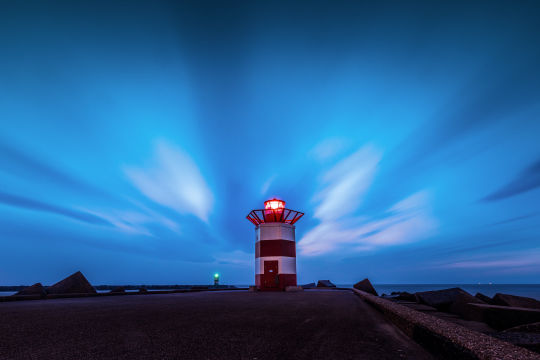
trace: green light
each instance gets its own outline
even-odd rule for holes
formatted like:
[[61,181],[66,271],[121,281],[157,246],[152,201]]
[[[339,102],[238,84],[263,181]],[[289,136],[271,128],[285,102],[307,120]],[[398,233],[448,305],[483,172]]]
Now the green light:
[[214,278],[217,278],[215,279],[219,278],[219,274],[217,273],[215,273],[214,276]]

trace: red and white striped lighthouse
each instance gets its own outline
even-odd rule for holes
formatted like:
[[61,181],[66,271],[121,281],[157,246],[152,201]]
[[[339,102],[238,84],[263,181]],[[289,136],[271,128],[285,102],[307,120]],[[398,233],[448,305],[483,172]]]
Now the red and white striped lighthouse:
[[253,210],[247,215],[247,219],[251,221],[255,226],[256,237],[255,248],[255,280],[257,288],[264,290],[282,290],[289,286],[297,286],[296,263],[295,223],[305,214],[303,213],[285,208],[285,201],[279,200],[275,198],[264,202],[264,209]]

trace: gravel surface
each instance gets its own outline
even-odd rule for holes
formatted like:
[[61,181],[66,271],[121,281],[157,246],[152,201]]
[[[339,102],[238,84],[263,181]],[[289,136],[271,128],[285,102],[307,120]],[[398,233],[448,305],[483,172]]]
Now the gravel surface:
[[391,324],[378,312],[350,291],[327,291],[312,290],[296,293],[257,293],[241,291],[81,298],[27,301],[0,303],[0,359],[307,359],[432,359],[431,355]]

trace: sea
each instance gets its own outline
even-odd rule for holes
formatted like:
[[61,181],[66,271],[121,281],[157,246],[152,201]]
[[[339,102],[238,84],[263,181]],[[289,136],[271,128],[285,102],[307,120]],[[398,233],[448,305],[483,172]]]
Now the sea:
[[[503,293],[534,298],[540,301],[540,284],[373,284],[374,287],[380,295],[385,294],[391,294],[391,292],[404,291],[411,293],[434,290],[440,290],[449,288],[458,287],[474,295],[478,292],[491,297],[497,293]],[[15,294],[17,292],[12,291],[10,292],[0,292],[0,296],[7,296]],[[338,287],[348,288],[352,288],[353,284],[337,284]],[[247,285],[236,285],[239,287],[247,287]],[[100,292],[107,292],[109,290],[99,291]]]

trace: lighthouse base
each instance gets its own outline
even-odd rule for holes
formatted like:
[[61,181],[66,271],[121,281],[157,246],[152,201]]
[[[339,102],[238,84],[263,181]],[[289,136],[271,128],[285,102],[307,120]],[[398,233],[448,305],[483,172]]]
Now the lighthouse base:
[[288,286],[297,286],[296,265],[295,236],[295,228],[290,224],[276,222],[260,224],[256,229],[255,256],[255,265],[256,285],[258,289],[272,291],[283,291]]
[[267,274],[257,274],[255,278],[255,283],[257,288],[262,291],[284,291],[286,287],[291,286],[297,286],[297,278],[296,274],[280,274],[276,275],[272,273]]

